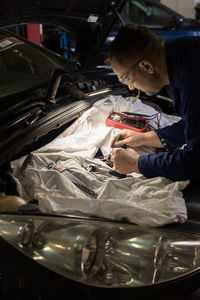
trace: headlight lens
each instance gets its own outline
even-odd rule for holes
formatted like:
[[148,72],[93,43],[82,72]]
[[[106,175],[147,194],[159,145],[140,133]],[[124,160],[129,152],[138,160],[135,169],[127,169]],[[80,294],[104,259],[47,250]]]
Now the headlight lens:
[[200,236],[160,229],[145,229],[141,227],[128,224],[115,223],[81,219],[37,216],[10,216],[6,215],[1,217],[0,224],[0,236],[31,258],[49,269],[75,281],[85,284],[100,287],[132,287],[149,285],[168,281],[188,274],[198,269],[200,265]]

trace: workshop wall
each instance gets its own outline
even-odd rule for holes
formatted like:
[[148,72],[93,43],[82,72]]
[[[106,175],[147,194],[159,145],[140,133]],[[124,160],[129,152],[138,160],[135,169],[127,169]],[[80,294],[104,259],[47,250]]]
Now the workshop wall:
[[195,0],[161,0],[161,4],[162,3],[168,6],[176,11],[186,17],[193,18],[194,18],[194,12],[195,14],[194,8],[195,4]]

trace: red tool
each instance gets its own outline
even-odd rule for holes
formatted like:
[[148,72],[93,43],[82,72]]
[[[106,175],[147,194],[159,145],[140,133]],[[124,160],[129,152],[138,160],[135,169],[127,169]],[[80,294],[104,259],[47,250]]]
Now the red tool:
[[140,132],[145,132],[148,126],[148,125],[146,121],[149,118],[146,118],[143,116],[137,114],[131,113],[131,115],[124,114],[124,113],[113,112],[109,114],[106,120],[106,126],[121,129],[128,129]]

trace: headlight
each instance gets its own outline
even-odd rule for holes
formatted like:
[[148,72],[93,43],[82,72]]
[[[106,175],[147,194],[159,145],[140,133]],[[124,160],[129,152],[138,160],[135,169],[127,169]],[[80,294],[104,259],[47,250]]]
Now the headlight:
[[82,219],[36,216],[13,216],[3,215],[0,221],[0,233],[1,237],[37,262],[51,270],[60,274],[72,280],[85,284],[98,287],[110,288],[143,286],[166,282],[178,278],[185,276],[198,269],[200,265],[200,236],[179,232],[169,231],[161,229],[147,229],[129,224],[114,223]]

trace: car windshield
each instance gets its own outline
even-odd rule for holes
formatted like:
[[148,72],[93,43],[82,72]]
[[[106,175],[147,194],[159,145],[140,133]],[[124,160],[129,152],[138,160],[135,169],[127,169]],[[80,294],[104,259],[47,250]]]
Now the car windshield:
[[148,26],[163,27],[167,27],[175,25],[175,20],[174,16],[169,13],[169,12],[158,6],[153,4],[149,3],[149,1],[143,0],[128,0],[126,8],[130,18],[132,22],[142,25]]
[[0,91],[0,98],[3,98],[9,95],[14,94],[23,90],[27,90],[43,84],[48,81],[49,77],[57,66],[55,62],[51,58],[46,55],[42,54],[42,52],[37,50],[37,48],[32,48],[32,46],[25,42],[16,38],[11,35],[6,35],[0,32],[0,80],[1,84]]

